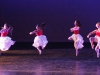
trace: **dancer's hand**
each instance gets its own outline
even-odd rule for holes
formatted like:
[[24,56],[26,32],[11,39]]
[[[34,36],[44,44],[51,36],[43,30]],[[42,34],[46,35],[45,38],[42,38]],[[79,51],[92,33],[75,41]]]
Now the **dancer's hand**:
[[89,38],[89,35],[86,37]]
[[73,28],[71,28],[70,31],[73,32]]
[[32,35],[34,33],[31,32],[28,34]]

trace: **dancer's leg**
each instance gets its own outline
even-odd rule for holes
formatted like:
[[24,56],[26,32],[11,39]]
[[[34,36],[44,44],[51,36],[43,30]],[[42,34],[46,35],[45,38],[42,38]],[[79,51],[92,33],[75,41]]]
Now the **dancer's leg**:
[[79,54],[78,49],[78,42],[74,42],[74,46],[76,51],[76,56],[78,56],[78,52]]
[[89,39],[92,49],[94,49],[94,43],[93,42],[95,41],[95,37],[90,37]]
[[76,51],[76,56],[78,56],[78,52],[79,53],[77,48]]
[[96,46],[95,50],[97,54],[97,58],[99,58],[100,54],[99,52],[99,48],[100,47]]
[[40,47],[41,46],[37,47],[37,51],[38,49],[40,56],[42,52],[41,51]]

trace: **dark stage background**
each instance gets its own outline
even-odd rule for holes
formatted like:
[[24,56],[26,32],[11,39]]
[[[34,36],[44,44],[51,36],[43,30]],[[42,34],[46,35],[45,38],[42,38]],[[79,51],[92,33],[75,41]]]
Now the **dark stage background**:
[[41,24],[43,22],[47,22],[47,26],[45,30],[44,28],[44,33],[47,37],[49,42],[70,42],[66,39],[72,34],[69,29],[75,25],[73,24],[76,19],[80,20],[82,27],[80,33],[83,37],[85,41],[85,42],[89,42],[87,38],[86,37],[88,33],[96,28],[95,25],[99,20],[100,22],[100,0],[0,0],[0,27],[2,27],[4,23],[7,23],[13,26],[14,27],[13,34],[12,38],[18,42],[32,42],[35,36],[36,35],[29,35],[29,32],[35,29],[36,24]]

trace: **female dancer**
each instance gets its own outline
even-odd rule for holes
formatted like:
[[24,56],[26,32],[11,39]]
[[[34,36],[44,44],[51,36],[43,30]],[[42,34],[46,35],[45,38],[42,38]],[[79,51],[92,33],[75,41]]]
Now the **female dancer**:
[[39,27],[37,24],[36,28],[37,29],[29,33],[30,35],[35,33],[36,35],[35,40],[34,38],[34,42],[32,46],[34,46],[36,49],[37,47],[37,49],[39,52],[39,54],[43,53],[41,51],[41,47],[43,50],[46,46],[48,42],[46,37],[47,36],[43,35],[42,27],[43,29],[46,25],[46,23],[42,23]]
[[11,27],[7,27],[9,26],[5,23],[1,30],[0,31],[1,35],[0,40],[0,50],[3,51],[10,50],[8,49],[12,46],[10,45],[14,45],[15,41],[12,41],[10,37],[8,35],[9,31],[10,33]]
[[74,27],[70,29],[72,33],[73,32],[75,33],[67,39],[69,40],[73,40],[74,41],[74,45],[76,52],[76,57],[78,54],[78,49],[80,49],[84,47],[83,45],[84,41],[83,38],[79,33],[80,27],[81,25],[79,21],[77,20],[75,20],[74,24],[75,26]]
[[[91,44],[92,49],[94,49],[94,43],[92,42],[96,42],[97,44],[95,48],[96,54],[97,52],[97,58],[99,58],[100,54],[99,55],[100,43],[100,22],[96,23],[96,25],[97,29],[91,32],[87,35],[87,39],[88,37]],[[91,37],[89,36],[93,34],[97,34],[96,35],[95,37]],[[90,37],[90,38],[89,39],[89,37]]]

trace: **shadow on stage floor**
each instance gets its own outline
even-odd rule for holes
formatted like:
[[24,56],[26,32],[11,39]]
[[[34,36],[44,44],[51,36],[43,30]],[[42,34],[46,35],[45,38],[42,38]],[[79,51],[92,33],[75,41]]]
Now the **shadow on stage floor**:
[[[24,44],[22,49],[21,45],[22,46],[22,44],[21,44],[20,43],[18,48],[14,49],[16,47],[13,47],[9,50],[5,52],[3,52],[1,53],[0,62],[0,75],[100,75],[100,59],[96,57],[96,52],[90,48],[88,48],[84,47],[83,49],[79,50],[79,54],[76,58],[75,53],[75,51],[73,47],[72,48],[68,47],[67,48],[63,46],[61,46],[65,48],[58,47],[57,49],[54,44],[53,48],[52,46],[46,47],[46,49],[42,50],[42,54],[40,55],[39,55],[37,50],[36,49],[32,47],[31,49],[28,43],[27,48]],[[18,46],[17,44],[16,48]]]
[[[74,47],[74,43],[72,42],[49,42],[46,47],[46,49],[63,49],[70,48],[74,48],[73,45]],[[18,49],[16,50],[21,49],[34,49],[36,48],[32,47],[33,42],[16,42],[10,49],[14,50]],[[84,44],[84,48],[90,48],[91,47],[89,42],[85,42]]]

